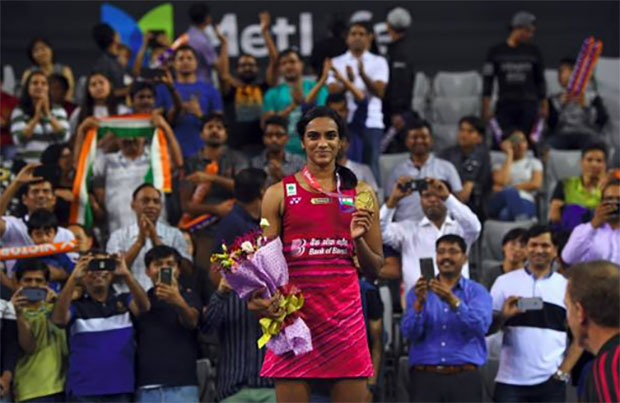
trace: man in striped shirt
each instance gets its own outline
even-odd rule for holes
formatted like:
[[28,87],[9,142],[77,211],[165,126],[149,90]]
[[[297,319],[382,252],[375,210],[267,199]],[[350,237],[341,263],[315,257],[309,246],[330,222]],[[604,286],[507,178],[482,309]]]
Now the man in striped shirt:
[[580,400],[588,402],[620,402],[619,368],[620,358],[620,290],[618,285],[620,281],[620,266],[608,261],[592,261],[572,266],[568,272],[568,284],[565,299],[567,310],[567,319],[572,332],[583,347],[596,356],[592,364],[591,371],[587,378],[584,393]]

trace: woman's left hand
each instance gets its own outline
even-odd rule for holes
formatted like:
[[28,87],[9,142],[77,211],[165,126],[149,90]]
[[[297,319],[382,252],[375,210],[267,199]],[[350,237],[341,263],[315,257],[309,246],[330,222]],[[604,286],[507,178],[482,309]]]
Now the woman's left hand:
[[354,240],[365,235],[371,227],[373,211],[366,209],[357,209],[353,214],[351,222],[351,236],[353,240]]

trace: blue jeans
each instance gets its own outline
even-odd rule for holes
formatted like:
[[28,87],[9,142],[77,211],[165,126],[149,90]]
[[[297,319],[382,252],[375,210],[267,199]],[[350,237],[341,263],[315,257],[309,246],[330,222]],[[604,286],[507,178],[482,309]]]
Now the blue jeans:
[[541,384],[533,385],[514,385],[499,383],[495,383],[495,390],[493,400],[496,402],[565,402],[566,394],[566,383],[551,378]]
[[528,200],[522,199],[517,189],[513,187],[507,187],[500,191],[493,194],[490,199],[489,204],[489,213],[490,217],[504,221],[512,221],[531,218],[535,216],[535,204]]
[[136,402],[142,403],[165,402],[191,403],[199,401],[199,392],[197,386],[181,386],[177,387],[167,387],[145,388],[138,389],[136,396]]
[[383,129],[369,128],[365,128],[362,135],[363,147],[363,163],[369,165],[375,178],[379,186],[381,186],[381,177],[379,169],[379,158],[381,151],[381,143],[384,133]]

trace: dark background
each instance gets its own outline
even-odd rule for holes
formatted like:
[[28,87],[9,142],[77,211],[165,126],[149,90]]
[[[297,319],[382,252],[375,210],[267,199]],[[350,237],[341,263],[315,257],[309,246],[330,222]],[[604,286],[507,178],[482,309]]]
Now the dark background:
[[[325,36],[327,23],[336,13],[348,17],[354,10],[365,9],[373,12],[375,23],[383,21],[388,10],[397,5],[411,9],[413,21],[408,40],[416,61],[416,69],[431,73],[440,70],[454,71],[480,69],[488,46],[505,39],[512,14],[520,10],[528,10],[538,17],[538,29],[534,42],[542,51],[547,67],[553,68],[563,56],[575,57],[584,38],[593,35],[604,42],[603,57],[619,57],[619,1],[550,1],[524,2],[508,1],[494,2],[484,1],[354,2],[338,1],[286,2],[262,1],[258,2],[208,1],[215,22],[225,13],[236,13],[240,32],[246,25],[258,23],[258,12],[265,10],[271,11],[273,21],[278,17],[288,17],[291,24],[299,25],[299,12],[311,12],[313,16],[313,32],[315,41]],[[92,1],[71,2],[67,1],[1,1],[0,38],[1,42],[0,55],[2,64],[12,64],[19,79],[23,69],[30,65],[26,52],[30,37],[41,35],[49,39],[54,47],[56,61],[71,65],[76,77],[87,73],[98,54],[90,35],[90,28],[100,20],[100,5],[104,2]],[[112,1],[111,4],[119,6],[137,20],[149,10],[162,2],[145,1],[125,2]],[[174,11],[175,35],[182,33],[189,25],[187,10],[191,2],[173,2]],[[290,37],[291,45],[299,45],[298,34]]]

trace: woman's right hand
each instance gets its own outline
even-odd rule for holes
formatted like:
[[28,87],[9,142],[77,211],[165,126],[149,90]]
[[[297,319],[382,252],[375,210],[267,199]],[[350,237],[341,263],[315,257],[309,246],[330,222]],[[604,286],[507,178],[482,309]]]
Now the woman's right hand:
[[260,317],[267,317],[275,319],[281,316],[283,312],[283,308],[279,307],[280,294],[276,293],[273,297],[269,298],[263,298],[262,295],[265,291],[263,287],[262,289],[256,290],[248,301],[247,305],[249,310],[253,312]]

